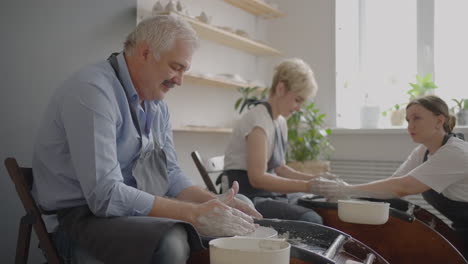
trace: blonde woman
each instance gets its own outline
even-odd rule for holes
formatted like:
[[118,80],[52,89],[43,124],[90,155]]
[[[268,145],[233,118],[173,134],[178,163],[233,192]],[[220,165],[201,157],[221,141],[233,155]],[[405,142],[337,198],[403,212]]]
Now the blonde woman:
[[296,171],[285,164],[285,158],[287,135],[287,127],[286,118],[295,112],[300,110],[301,105],[308,99],[315,96],[318,89],[314,74],[308,65],[302,59],[292,58],[284,61],[276,66],[271,88],[267,101],[260,102],[249,110],[238,122],[225,152],[225,164],[223,177],[228,180],[230,187],[235,180],[240,184],[240,193],[252,199],[258,211],[268,218],[277,218],[308,221],[322,224],[322,218],[312,210],[293,204],[290,193],[307,192],[311,189],[312,180],[317,176]]

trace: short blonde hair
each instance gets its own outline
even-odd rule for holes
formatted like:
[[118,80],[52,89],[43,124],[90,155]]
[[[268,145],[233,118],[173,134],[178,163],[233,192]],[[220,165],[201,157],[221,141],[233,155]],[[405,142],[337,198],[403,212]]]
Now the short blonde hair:
[[285,60],[275,67],[275,73],[273,77],[272,85],[270,91],[270,96],[275,94],[278,83],[282,82],[288,91],[295,92],[305,100],[306,100],[310,97],[314,97],[318,90],[318,86],[313,72],[308,64],[301,59],[297,58],[293,58]]

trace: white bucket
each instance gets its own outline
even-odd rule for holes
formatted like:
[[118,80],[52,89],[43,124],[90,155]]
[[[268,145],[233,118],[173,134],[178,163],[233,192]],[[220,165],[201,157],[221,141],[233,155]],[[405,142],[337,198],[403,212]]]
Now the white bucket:
[[290,244],[283,239],[266,239],[243,237],[229,237],[227,238],[220,238],[209,241],[210,263],[213,264],[245,264],[249,263],[262,264],[290,264]]
[[361,224],[378,225],[384,224],[388,221],[389,215],[389,203],[383,202],[376,202],[357,200],[338,200],[338,215],[339,219],[345,222]]
[[261,238],[277,238],[278,234],[278,232],[274,229],[270,227],[258,226],[255,231],[242,236],[242,237]]

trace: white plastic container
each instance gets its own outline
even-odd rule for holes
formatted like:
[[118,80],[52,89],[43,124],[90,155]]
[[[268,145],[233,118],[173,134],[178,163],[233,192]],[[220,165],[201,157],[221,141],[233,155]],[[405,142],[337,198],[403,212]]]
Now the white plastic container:
[[243,237],[230,237],[226,238],[220,238],[209,241],[210,264],[245,264],[249,263],[262,264],[290,264],[290,244],[283,239],[267,239]]
[[338,200],[338,216],[341,221],[352,223],[360,224],[379,225],[384,224],[388,221],[389,215],[389,203],[381,202],[375,202],[359,200]]

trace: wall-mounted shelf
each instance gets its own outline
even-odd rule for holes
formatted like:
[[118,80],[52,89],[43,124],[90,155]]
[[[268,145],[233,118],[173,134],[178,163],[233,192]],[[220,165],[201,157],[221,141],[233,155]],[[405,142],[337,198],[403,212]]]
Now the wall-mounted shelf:
[[279,10],[271,6],[260,0],[223,0],[226,2],[230,4],[246,11],[254,15],[259,16],[265,18],[276,18],[284,16],[285,14]]
[[185,126],[181,127],[175,128],[172,130],[175,132],[188,132],[207,133],[223,133],[225,134],[232,133],[232,128],[215,127],[203,126]]
[[[203,85],[234,89],[239,87],[243,87],[252,86],[252,85],[247,83],[239,82],[233,80],[229,80],[215,77],[208,77],[197,75],[189,72],[184,75],[184,79],[189,82],[198,84]],[[262,90],[264,89],[263,87]]]
[[258,55],[273,55],[277,56],[282,54],[281,52],[267,45],[250,39],[230,32],[205,23],[191,17],[187,16],[177,13],[163,13],[166,14],[171,14],[180,16],[186,19],[192,26],[201,38],[209,40],[230,47],[241,50]]

